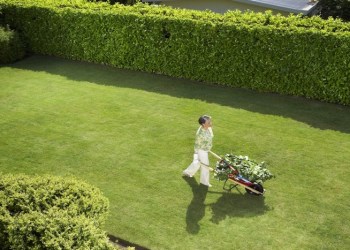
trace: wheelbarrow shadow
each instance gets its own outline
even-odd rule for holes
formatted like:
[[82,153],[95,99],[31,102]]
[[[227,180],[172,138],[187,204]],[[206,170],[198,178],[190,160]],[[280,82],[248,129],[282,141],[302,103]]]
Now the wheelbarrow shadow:
[[211,221],[216,224],[228,217],[249,217],[261,215],[268,211],[272,209],[265,204],[265,196],[260,196],[252,195],[247,193],[241,194],[243,193],[223,192],[221,197],[214,203],[208,205],[211,207],[212,212],[212,216]]
[[200,184],[198,184],[195,178],[183,177],[184,180],[188,183],[191,188],[193,193],[193,197],[187,209],[186,216],[186,229],[188,233],[192,234],[196,234],[199,232],[200,228],[199,221],[204,217],[205,213],[205,201],[208,191],[208,187],[204,185]]
[[[217,224],[228,217],[250,217],[262,215],[267,211],[271,210],[271,208],[265,204],[265,196],[258,196],[246,193],[241,193],[222,191],[224,192],[208,191],[208,187],[197,182],[195,178],[183,177],[183,178],[191,188],[193,193],[193,197],[187,209],[186,216],[186,229],[189,234],[198,234],[200,227],[199,222],[205,215],[205,210],[208,205],[211,209],[212,215],[211,222]],[[205,204],[205,200],[208,193],[212,193],[221,194],[221,196],[215,203]]]

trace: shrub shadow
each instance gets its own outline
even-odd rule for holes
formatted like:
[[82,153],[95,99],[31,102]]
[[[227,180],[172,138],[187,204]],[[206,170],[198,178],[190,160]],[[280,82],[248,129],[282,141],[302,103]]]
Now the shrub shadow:
[[97,84],[136,89],[168,95],[181,98],[202,100],[203,101],[246,110],[263,114],[268,114],[286,117],[302,122],[319,129],[330,129],[346,133],[350,133],[350,107],[310,100],[304,98],[267,93],[260,93],[250,90],[206,84],[184,79],[178,79],[162,75],[121,69],[90,63],[73,61],[49,56],[34,55],[23,60],[6,66],[36,71],[42,71],[63,76],[71,80],[92,82]]

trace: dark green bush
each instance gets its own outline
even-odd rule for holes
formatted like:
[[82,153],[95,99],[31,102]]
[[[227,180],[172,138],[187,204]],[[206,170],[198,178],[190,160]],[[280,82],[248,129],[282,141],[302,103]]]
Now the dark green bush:
[[43,177],[37,176],[33,177],[24,175],[2,175],[0,178],[0,239],[3,249],[114,249],[109,243],[106,234],[101,228],[106,218],[108,207],[108,201],[99,190],[83,182],[71,178],[53,177],[47,176]]
[[174,9],[167,7],[138,4],[132,6],[112,5],[105,3],[95,3],[71,4],[67,1],[49,4],[42,1],[34,0],[27,2],[12,0],[0,0],[2,4],[5,20],[15,28],[20,28],[31,49],[36,53],[59,56],[71,59],[101,63],[129,69],[146,71],[237,87],[249,88],[254,90],[301,96],[337,103],[350,105],[350,29],[350,23],[345,23],[338,20],[324,20],[319,17],[303,18],[299,16],[285,17],[269,13],[257,13],[232,11],[222,15],[208,12]]
[[332,17],[336,18],[340,18],[346,21],[350,21],[350,1],[348,0],[320,0],[319,3],[322,9],[321,10],[321,16],[324,18]]
[[6,27],[1,27],[0,25],[0,64],[13,62],[23,58],[25,55],[25,51],[23,43],[19,37],[18,33]]

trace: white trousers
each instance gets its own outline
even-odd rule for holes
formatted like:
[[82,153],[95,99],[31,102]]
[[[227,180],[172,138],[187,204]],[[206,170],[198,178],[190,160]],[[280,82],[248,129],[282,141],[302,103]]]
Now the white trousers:
[[200,178],[200,182],[201,184],[209,186],[210,185],[209,180],[209,171],[208,167],[204,166],[201,164],[199,163],[202,163],[208,166],[209,166],[209,162],[208,153],[207,151],[199,150],[198,151],[198,158],[197,160],[195,155],[193,161],[183,172],[184,174],[192,177],[199,169],[200,168],[201,169]]

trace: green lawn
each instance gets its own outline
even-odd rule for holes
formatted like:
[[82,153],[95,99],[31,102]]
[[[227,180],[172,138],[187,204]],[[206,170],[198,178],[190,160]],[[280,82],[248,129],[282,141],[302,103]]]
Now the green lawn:
[[[202,84],[191,81],[144,73],[130,71],[42,56],[34,56],[14,64],[0,67],[0,173],[48,174],[64,176],[75,176],[100,188],[110,200],[110,216],[105,226],[106,231],[121,238],[152,249],[346,249],[350,244],[350,184],[350,107],[341,106],[297,98]],[[200,114],[210,114],[213,118],[215,137],[213,151],[219,154],[230,153],[248,155],[253,159],[268,162],[269,168],[277,177],[265,183],[266,193],[264,197],[247,196],[242,189],[226,193],[222,190],[223,183],[212,178],[213,187],[208,189],[198,184],[199,174],[193,179],[185,179],[181,177],[182,170],[188,166],[192,158],[194,135],[198,126],[197,121]],[[215,159],[211,157],[211,165],[215,164]]]

